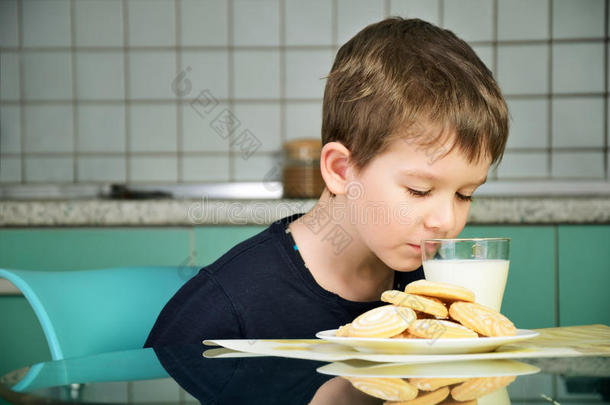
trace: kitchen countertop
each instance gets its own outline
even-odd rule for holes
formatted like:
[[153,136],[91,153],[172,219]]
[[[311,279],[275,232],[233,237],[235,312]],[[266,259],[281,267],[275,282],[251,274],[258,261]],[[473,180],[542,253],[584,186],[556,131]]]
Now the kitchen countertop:
[[[317,199],[268,199],[248,200],[226,199],[171,199],[127,200],[91,199],[52,200],[0,200],[0,226],[9,227],[40,226],[44,227],[67,226],[195,226],[218,225],[264,225],[289,214],[307,211],[315,205]],[[567,197],[553,196],[549,197],[478,197],[472,202],[468,224],[501,224],[610,223],[610,197]]]

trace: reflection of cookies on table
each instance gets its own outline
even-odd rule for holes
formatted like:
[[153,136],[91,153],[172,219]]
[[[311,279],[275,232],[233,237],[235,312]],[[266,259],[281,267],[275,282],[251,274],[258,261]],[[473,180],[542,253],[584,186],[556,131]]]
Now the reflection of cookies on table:
[[487,377],[473,378],[451,389],[451,396],[458,401],[465,401],[475,399],[488,394],[500,388],[506,387],[517,378],[514,376],[504,376],[502,377]]
[[432,315],[441,318],[446,318],[448,314],[447,308],[440,300],[411,294],[396,290],[389,290],[383,292],[381,296],[381,301],[387,302],[396,305],[410,308],[414,310]]
[[443,387],[435,391],[423,393],[421,393],[414,399],[406,401],[394,402],[384,402],[384,405],[434,405],[438,404],[448,397],[450,391],[447,387]]
[[480,304],[463,302],[456,302],[450,305],[449,313],[452,318],[458,321],[463,325],[485,336],[512,336],[516,335],[517,331],[514,325],[510,320],[500,313]]
[[430,281],[421,279],[410,283],[406,286],[405,291],[406,293],[422,295],[431,297],[435,297],[451,301],[462,301],[473,302],[476,300],[473,292],[463,287],[451,284]]
[[467,378],[410,378],[409,383],[414,386],[420,390],[427,391],[433,391],[445,386],[456,384],[467,380]]
[[421,319],[413,322],[407,329],[410,334],[423,338],[430,339],[462,338],[477,338],[478,334],[470,329],[457,323],[449,321],[432,319]]
[[348,337],[387,338],[396,335],[404,331],[416,318],[415,312],[410,308],[391,305],[385,305],[373,309],[366,312],[357,317],[351,324],[348,330]]
[[388,401],[405,401],[410,400],[416,397],[418,393],[418,390],[406,381],[400,378],[384,378],[362,377],[344,377],[357,389],[371,396]]
[[448,398],[439,405],[478,405],[478,403],[477,399],[472,400],[468,401],[456,401],[452,399]]

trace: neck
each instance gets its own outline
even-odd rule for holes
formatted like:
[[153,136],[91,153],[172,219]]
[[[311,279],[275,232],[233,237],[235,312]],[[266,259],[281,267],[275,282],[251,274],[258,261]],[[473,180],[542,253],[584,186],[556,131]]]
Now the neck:
[[382,292],[392,288],[394,277],[394,271],[377,258],[364,244],[344,204],[339,199],[345,196],[331,197],[326,190],[316,205],[304,215],[289,225],[292,234],[303,258],[310,271],[316,280],[323,288],[351,301],[372,301],[379,300]]

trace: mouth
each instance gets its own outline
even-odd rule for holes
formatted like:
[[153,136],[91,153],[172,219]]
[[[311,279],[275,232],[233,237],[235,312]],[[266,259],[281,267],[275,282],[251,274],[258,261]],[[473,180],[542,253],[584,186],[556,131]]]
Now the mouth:
[[407,245],[417,252],[421,252],[421,246],[418,244],[413,244],[407,243]]

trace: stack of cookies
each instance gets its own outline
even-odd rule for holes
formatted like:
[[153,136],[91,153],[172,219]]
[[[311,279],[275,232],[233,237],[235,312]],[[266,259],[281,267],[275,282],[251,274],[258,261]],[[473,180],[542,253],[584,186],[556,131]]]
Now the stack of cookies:
[[371,396],[385,400],[384,405],[431,405],[438,404],[447,405],[451,404],[476,405],[479,398],[507,386],[515,380],[516,376],[504,376],[500,377],[458,378],[411,378],[407,379],[395,378],[349,377],[344,377],[357,389]]
[[389,303],[366,312],[359,316],[350,323],[342,326],[336,331],[336,336],[376,338],[416,338],[433,339],[514,336],[517,332],[513,323],[502,314],[488,307],[475,303],[475,297],[473,292],[461,286],[424,280],[418,280],[407,285],[405,291],[389,290],[382,293],[380,300]]

